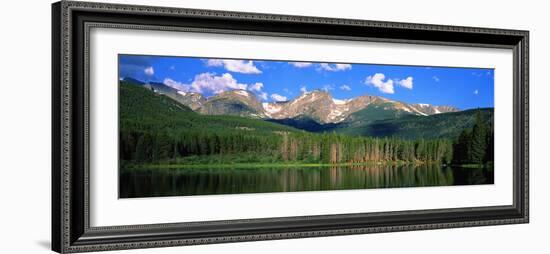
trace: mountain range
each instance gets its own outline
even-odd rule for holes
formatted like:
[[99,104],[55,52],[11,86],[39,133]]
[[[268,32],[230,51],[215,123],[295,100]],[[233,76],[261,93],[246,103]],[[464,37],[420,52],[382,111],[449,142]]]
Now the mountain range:
[[450,106],[439,106],[427,104],[410,104],[378,96],[366,95],[344,100],[335,99],[328,92],[321,90],[306,92],[291,100],[280,102],[261,102],[254,93],[246,90],[232,90],[223,92],[207,98],[203,94],[192,92],[184,92],[160,83],[150,82],[146,83],[130,78],[124,78],[125,83],[140,86],[156,93],[170,98],[200,115],[215,115],[238,116],[251,119],[263,120],[288,126],[312,132],[325,132],[329,131],[353,135],[370,136],[396,136],[409,138],[428,137],[426,138],[456,137],[460,131],[473,125],[475,112],[480,111],[486,121],[492,121],[493,110],[489,109],[460,111],[458,108]]
[[232,115],[255,118],[281,120],[306,117],[316,121],[321,124],[331,124],[357,120],[358,115],[372,115],[372,119],[379,120],[380,116],[377,111],[386,111],[387,118],[393,118],[397,116],[410,115],[426,116],[443,113],[456,112],[460,109],[450,106],[438,106],[427,104],[409,104],[377,96],[366,95],[344,100],[335,99],[328,92],[321,90],[306,92],[291,100],[280,102],[261,102],[254,93],[246,90],[232,90],[223,92],[208,98],[199,93],[191,92],[184,92],[168,86],[162,83],[144,83],[134,79],[124,78],[125,81],[141,85],[157,93],[165,95],[201,114],[214,115]]

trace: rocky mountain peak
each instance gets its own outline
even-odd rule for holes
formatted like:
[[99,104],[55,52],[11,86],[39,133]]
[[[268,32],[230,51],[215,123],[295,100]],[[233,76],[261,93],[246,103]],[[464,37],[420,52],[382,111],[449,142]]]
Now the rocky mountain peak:
[[200,113],[214,115],[234,115],[258,118],[265,118],[266,116],[262,105],[254,94],[245,90],[235,89],[237,90],[232,90],[223,92],[208,98],[198,110]]
[[[215,97],[227,97],[234,96],[247,98],[249,99],[253,99],[250,97],[254,97],[256,96],[252,93],[246,90],[240,89],[234,89],[236,90],[231,90],[222,92],[214,96]],[[256,99],[255,97],[254,99]]]

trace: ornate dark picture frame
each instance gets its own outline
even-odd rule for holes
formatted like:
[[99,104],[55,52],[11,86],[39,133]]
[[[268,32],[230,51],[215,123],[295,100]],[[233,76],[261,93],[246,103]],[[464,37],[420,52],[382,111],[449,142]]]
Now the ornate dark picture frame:
[[[111,4],[63,1],[52,4],[52,214],[52,250],[63,253],[157,247],[309,237],[462,227],[524,223],[529,221],[529,186],[528,182],[529,148],[528,74],[529,70],[528,31],[402,23],[263,14]],[[189,31],[289,37],[369,41],[432,45],[450,45],[476,47],[512,49],[514,57],[513,166],[513,206],[468,207],[462,208],[311,216],[202,222],[105,227],[91,227],[89,223],[90,200],[88,159],[89,155],[88,132],[89,124],[88,77],[89,31],[91,27],[175,31]]]

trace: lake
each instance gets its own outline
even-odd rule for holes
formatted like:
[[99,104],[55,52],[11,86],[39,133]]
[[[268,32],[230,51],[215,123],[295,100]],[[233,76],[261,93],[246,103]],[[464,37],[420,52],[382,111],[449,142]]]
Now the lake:
[[468,168],[444,166],[436,164],[423,164],[421,165],[367,165],[308,167],[290,166],[286,167],[244,168],[177,168],[163,169],[155,168],[121,169],[119,179],[119,198],[179,196],[251,193],[280,192],[315,191],[361,189],[437,186],[493,184],[493,168]]

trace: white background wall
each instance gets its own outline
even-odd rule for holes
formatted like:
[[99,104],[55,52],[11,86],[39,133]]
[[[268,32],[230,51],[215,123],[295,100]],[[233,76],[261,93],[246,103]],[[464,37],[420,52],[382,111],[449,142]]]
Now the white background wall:
[[[403,0],[355,1],[349,0],[329,1],[313,0],[305,1],[289,0],[257,1],[235,0],[203,0],[173,1],[117,0],[124,3],[147,4],[226,10],[349,18],[501,28],[524,29],[531,31],[531,224],[363,235],[240,243],[127,251],[122,253],[295,253],[381,252],[388,253],[490,253],[547,253],[550,248],[547,244],[550,221],[550,203],[546,195],[550,192],[550,172],[544,158],[548,149],[550,122],[548,100],[550,96],[549,82],[545,75],[550,67],[547,59],[550,55],[550,32],[547,25],[549,8],[544,1],[483,1],[467,0],[455,1],[421,0],[409,1]],[[50,1],[5,1],[0,12],[1,25],[0,84],[0,201],[0,253],[48,253],[50,243],[50,41]]]

